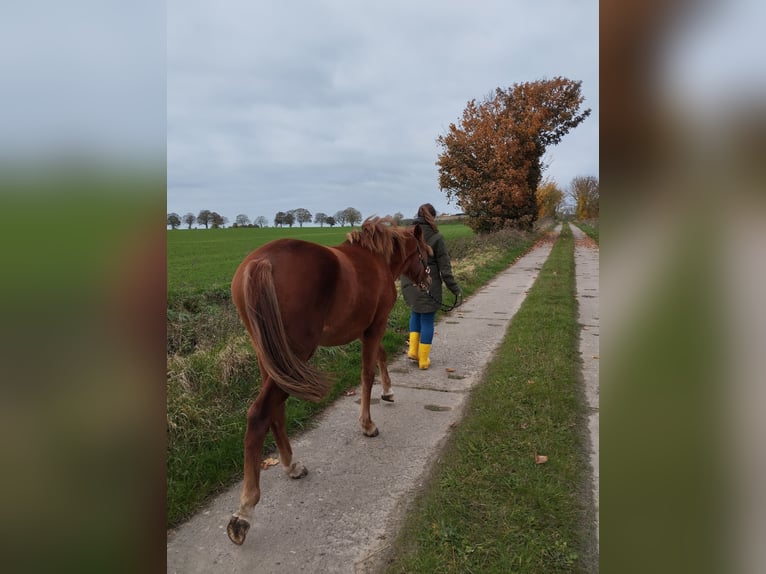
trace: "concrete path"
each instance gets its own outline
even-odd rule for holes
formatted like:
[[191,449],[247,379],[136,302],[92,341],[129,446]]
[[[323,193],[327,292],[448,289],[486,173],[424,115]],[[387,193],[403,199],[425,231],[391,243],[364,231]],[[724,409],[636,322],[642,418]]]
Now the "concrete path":
[[403,355],[390,358],[390,370],[395,396],[394,404],[379,401],[380,385],[373,386],[372,416],[380,431],[378,438],[363,437],[358,423],[359,395],[340,398],[321,415],[315,427],[292,441],[295,457],[305,463],[310,473],[301,480],[290,480],[277,465],[261,473],[262,498],[256,509],[247,539],[242,546],[234,546],[226,535],[226,523],[237,508],[241,483],[218,496],[210,505],[169,535],[167,547],[167,572],[179,574],[221,572],[275,573],[294,572],[370,573],[381,571],[411,501],[439,459],[440,452],[451,427],[460,419],[470,389],[481,380],[484,370],[550,252],[553,241],[543,242],[437,323],[429,370],[421,371]]
[[580,349],[583,365],[583,377],[587,405],[589,409],[588,426],[590,445],[590,454],[593,476],[593,496],[595,511],[596,545],[598,551],[599,479],[599,326],[599,246],[577,227],[570,224],[575,240],[576,291],[579,310],[579,322],[582,326],[580,337]]

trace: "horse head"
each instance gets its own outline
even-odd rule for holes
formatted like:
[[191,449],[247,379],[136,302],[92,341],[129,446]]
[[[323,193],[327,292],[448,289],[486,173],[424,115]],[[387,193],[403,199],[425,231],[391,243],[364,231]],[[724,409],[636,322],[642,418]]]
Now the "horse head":
[[394,277],[402,275],[407,277],[422,290],[428,290],[431,284],[430,270],[428,266],[428,256],[433,254],[432,249],[426,243],[422,229],[417,225],[411,228],[402,228],[395,225],[392,218],[389,216],[384,218],[370,217],[365,220],[360,229],[349,232],[346,237],[349,243],[355,244],[383,257],[388,264]]

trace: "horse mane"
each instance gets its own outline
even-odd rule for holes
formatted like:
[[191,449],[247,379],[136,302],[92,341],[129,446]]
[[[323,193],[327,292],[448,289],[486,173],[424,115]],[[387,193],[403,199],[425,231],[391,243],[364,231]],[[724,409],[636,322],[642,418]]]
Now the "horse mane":
[[356,243],[374,253],[382,255],[388,263],[396,247],[403,253],[405,249],[405,244],[408,234],[408,229],[404,227],[398,227],[394,219],[389,216],[384,217],[370,216],[363,222],[360,229],[349,232],[346,236],[348,242],[352,244]]

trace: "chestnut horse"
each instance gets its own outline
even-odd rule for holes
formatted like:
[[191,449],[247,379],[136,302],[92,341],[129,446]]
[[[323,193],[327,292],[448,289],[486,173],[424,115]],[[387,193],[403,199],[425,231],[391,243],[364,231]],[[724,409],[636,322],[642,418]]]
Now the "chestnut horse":
[[294,239],[275,240],[250,253],[239,266],[232,281],[232,297],[256,352],[262,380],[260,392],[248,410],[244,458],[244,481],[238,512],[232,516],[226,531],[233,543],[242,545],[248,531],[253,510],[260,498],[259,481],[264,440],[269,428],[273,433],[285,472],[292,478],[300,478],[308,474],[305,465],[293,460],[285,425],[285,401],[289,395],[317,402],[326,396],[332,382],[307,362],[318,347],[343,345],[357,339],[362,341],[362,385],[360,422],[364,436],[375,437],[379,432],[370,415],[370,399],[376,364],[380,368],[383,400],[394,401],[386,364],[386,354],[381,344],[389,315],[397,296],[395,281],[402,274],[426,290],[430,283],[427,262],[431,250],[424,241],[420,227],[408,228],[392,226],[391,218],[366,219],[360,229],[348,233],[345,243],[332,248]]

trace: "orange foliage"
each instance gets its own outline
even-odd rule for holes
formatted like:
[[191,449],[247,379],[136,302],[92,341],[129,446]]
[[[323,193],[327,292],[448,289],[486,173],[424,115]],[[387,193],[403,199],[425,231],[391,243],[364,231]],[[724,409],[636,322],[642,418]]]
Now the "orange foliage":
[[475,99],[468,102],[459,125],[450,124],[447,134],[438,137],[437,141],[443,149],[438,158],[440,188],[447,193],[448,199],[456,199],[458,204],[469,217],[468,223],[476,232],[488,232],[508,226],[530,228],[538,216],[536,193],[544,167],[542,159],[547,147],[559,143],[563,136],[590,115],[590,108],[578,113],[584,99],[580,92],[581,83],[557,77],[553,79],[513,85],[507,90],[496,88],[494,96],[477,103]]
[[546,217],[555,217],[558,209],[564,197],[564,193],[558,187],[555,182],[546,180],[538,186],[536,193],[536,200],[538,208],[538,219],[542,219]]
[[575,215],[578,220],[584,220],[595,219],[599,217],[599,180],[593,176],[581,176],[573,179],[570,186],[570,193],[576,203],[576,208]]

